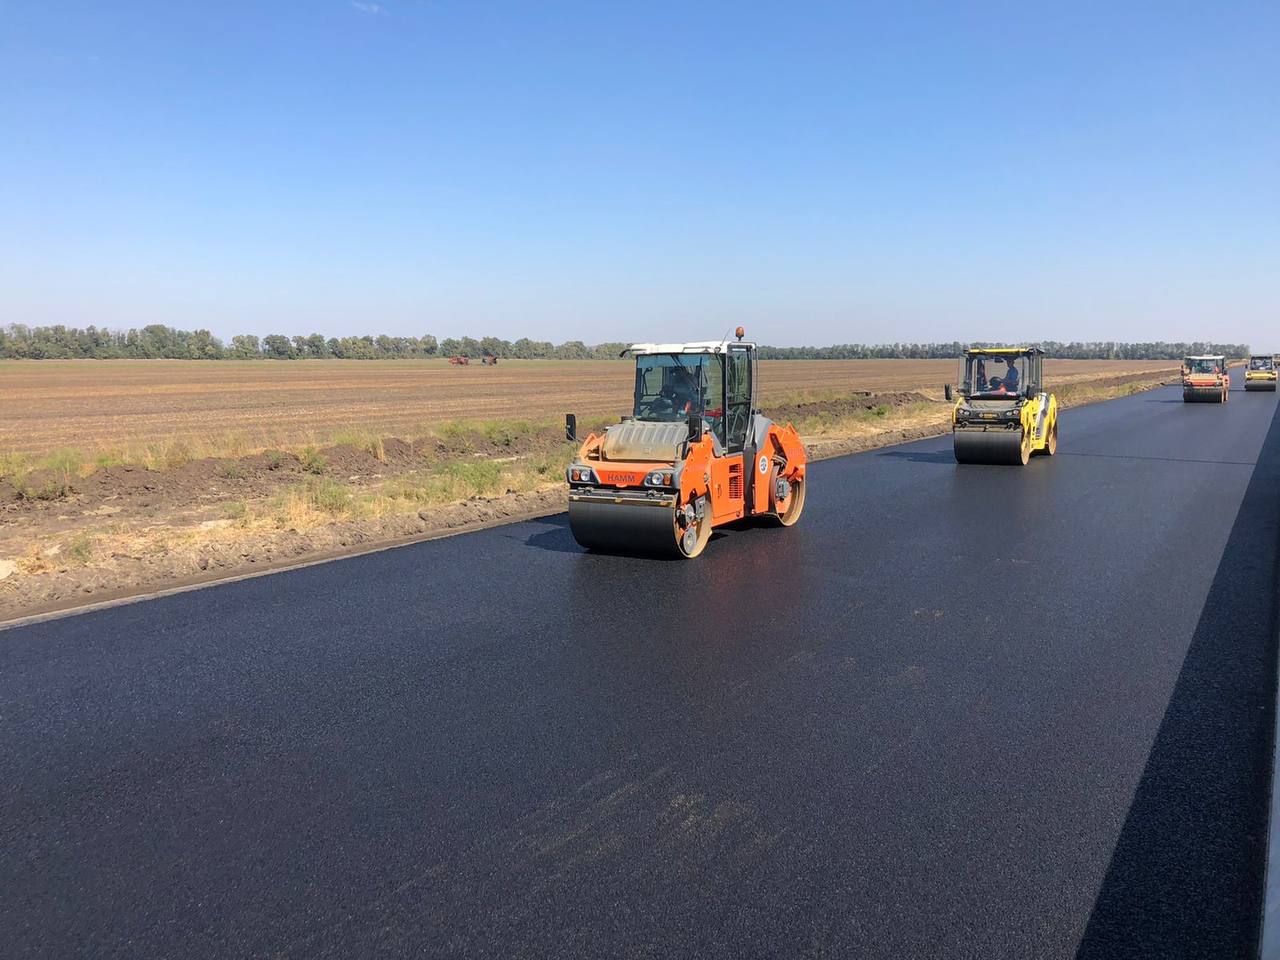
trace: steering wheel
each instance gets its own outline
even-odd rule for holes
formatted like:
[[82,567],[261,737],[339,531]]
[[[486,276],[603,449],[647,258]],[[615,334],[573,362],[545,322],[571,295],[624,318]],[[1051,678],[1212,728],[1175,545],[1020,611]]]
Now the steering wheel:
[[676,400],[674,388],[669,384],[662,387],[654,398],[650,403],[650,409],[655,412],[672,412],[675,408]]

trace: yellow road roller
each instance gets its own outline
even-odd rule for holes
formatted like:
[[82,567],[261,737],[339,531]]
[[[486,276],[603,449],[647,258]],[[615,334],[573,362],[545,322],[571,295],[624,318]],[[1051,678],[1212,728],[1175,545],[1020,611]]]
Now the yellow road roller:
[[1225,403],[1229,401],[1229,370],[1225,355],[1193,355],[1184,358],[1182,370],[1183,398],[1185,402],[1202,402]]
[[693,558],[703,551],[714,527],[752,516],[769,518],[784,528],[797,523],[805,503],[807,454],[793,425],[777,425],[757,411],[756,344],[743,340],[744,331],[738,327],[735,340],[676,343],[636,343],[622,352],[635,358],[633,413],[612,426],[579,440],[575,415],[566,416],[566,437],[582,446],[567,471],[570,529],[577,542],[586,548]]
[[1246,368],[1245,379],[1245,391],[1264,391],[1275,392],[1277,387],[1277,370],[1280,365],[1280,356],[1263,354],[1265,355],[1251,355]]
[[946,390],[947,400],[955,400],[952,413],[954,454],[958,463],[1026,465],[1034,454],[1054,455],[1058,442],[1058,409],[1056,396],[1043,390],[1043,351],[1033,347],[1006,347],[1002,348],[973,348],[966,350],[961,360],[959,397],[948,384]]

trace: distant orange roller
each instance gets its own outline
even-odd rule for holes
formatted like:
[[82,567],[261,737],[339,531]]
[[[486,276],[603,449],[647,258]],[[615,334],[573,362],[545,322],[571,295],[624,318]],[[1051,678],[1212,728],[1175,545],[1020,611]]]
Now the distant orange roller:
[[1204,402],[1227,403],[1229,399],[1229,371],[1226,358],[1220,355],[1185,356],[1182,368],[1183,400],[1187,402]]

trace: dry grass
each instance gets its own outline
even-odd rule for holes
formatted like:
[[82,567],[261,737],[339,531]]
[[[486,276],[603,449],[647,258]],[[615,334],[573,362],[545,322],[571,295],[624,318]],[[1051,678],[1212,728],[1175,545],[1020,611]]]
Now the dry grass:
[[345,483],[323,476],[311,476],[274,496],[256,502],[230,501],[221,507],[225,523],[208,525],[187,531],[185,543],[225,539],[227,529],[243,531],[284,530],[299,531],[340,520],[372,519],[422,510],[475,497],[536,490],[549,484],[560,484],[573,452],[567,446],[564,451],[498,461],[491,460],[446,462],[434,468],[395,476],[369,486]]
[[74,480],[92,469],[79,451],[61,449],[39,458],[12,452],[0,454],[0,480],[9,481],[20,499],[35,500],[54,500],[63,498],[71,491]]
[[915,403],[892,407],[881,405],[870,410],[842,416],[819,414],[795,424],[804,439],[860,438],[936,426],[940,431],[950,423],[950,406],[942,403]]
[[[230,523],[231,533],[223,526],[187,530],[181,534],[184,544],[223,539],[237,531],[304,530],[328,523],[412,513],[474,497],[535,490],[550,485],[559,485],[574,449],[569,444],[556,451],[508,459],[454,460],[364,486],[343,483],[323,475],[320,451],[304,452],[304,463],[316,464],[311,476],[271,498],[257,502],[231,501],[223,506],[223,515]],[[950,419],[950,405],[938,402],[919,402],[892,406],[885,404],[842,416],[820,413],[795,424],[807,441],[895,438],[912,431],[945,432]],[[1132,394],[1148,387],[1160,378],[1140,382],[1103,385],[1079,382],[1057,388],[1061,400],[1066,406]],[[537,428],[529,421],[497,421],[487,430],[484,424],[446,425],[439,433],[454,439],[480,432],[496,445]],[[343,441],[372,450],[368,436],[345,436]]]

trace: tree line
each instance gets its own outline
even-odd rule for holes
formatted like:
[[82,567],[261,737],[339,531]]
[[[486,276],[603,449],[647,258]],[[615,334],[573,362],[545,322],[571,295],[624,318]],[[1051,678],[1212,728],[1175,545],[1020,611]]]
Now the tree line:
[[[514,359],[615,359],[627,344],[615,342],[588,345],[579,340],[556,344],[524,338],[514,341],[493,337],[437,339],[434,335],[341,337],[266,335],[234,335],[227,344],[207,330],[186,331],[158,324],[122,331],[98,327],[34,326],[15,324],[0,328],[0,358],[21,359],[326,359],[385,359],[463,356],[477,358],[485,355]],[[1065,343],[1047,340],[1039,344],[1051,357],[1077,359],[1179,359],[1188,354],[1206,353],[1239,357],[1248,356],[1248,344],[1089,341]],[[956,341],[948,343],[845,344],[822,347],[760,347],[762,359],[917,359],[954,358],[969,344]]]
[[494,337],[441,338],[428,334],[420,337],[377,335],[330,337],[317,333],[305,336],[235,334],[227,343],[203,328],[191,332],[157,324],[121,331],[98,327],[34,326],[15,324],[0,328],[0,358],[51,359],[327,359],[384,359],[464,356],[475,358],[487,355],[503,358],[540,359],[614,359],[627,344],[609,343],[589,346],[579,340],[557,344],[523,338],[514,342]]
[[[1187,355],[1218,354],[1237,358],[1249,356],[1249,344],[1199,342],[1039,341],[1031,345],[1041,347],[1047,356],[1060,359],[1179,360]],[[761,346],[760,354],[761,359],[945,359],[958,357],[963,350],[973,346],[999,347],[1025,345],[985,341],[969,343],[954,341],[947,343],[898,343],[874,345],[844,344],[825,347],[781,347]]]

